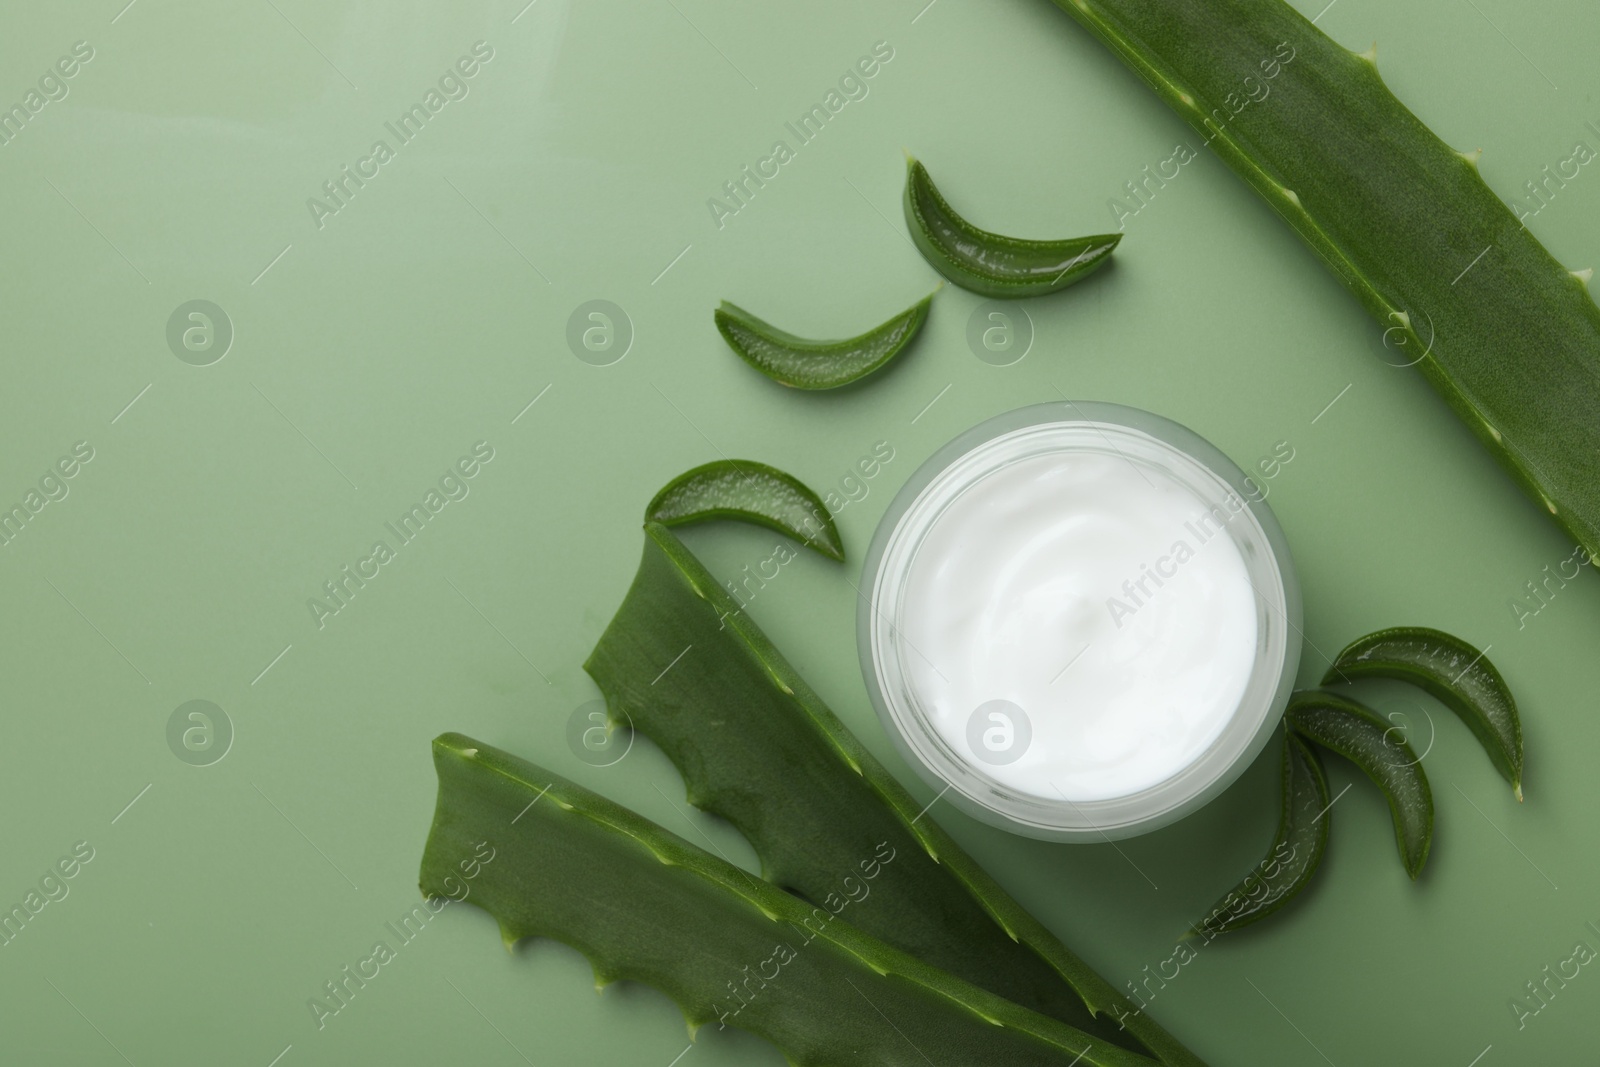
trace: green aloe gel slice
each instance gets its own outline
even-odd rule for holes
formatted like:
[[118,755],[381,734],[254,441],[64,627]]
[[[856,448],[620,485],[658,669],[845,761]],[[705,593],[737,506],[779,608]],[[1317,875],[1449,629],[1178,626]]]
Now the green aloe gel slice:
[[809,340],[780,329],[725,300],[713,315],[718,330],[732,350],[751,366],[781,384],[807,390],[828,390],[856,382],[890,363],[910,344],[925,320],[933,297],[932,293],[918,303],[859,336],[840,340]]
[[1064,289],[1104,266],[1122,237],[1118,233],[1057,240],[1027,240],[984,231],[959,216],[941,195],[922,163],[908,157],[903,207],[913,241],[931,265],[954,284],[977,293],[1000,298],[1016,298],[1046,294]]
[[1495,767],[1510,783],[1518,800],[1522,800],[1523,736],[1515,700],[1499,672],[1483,653],[1459,638],[1438,630],[1416,627],[1385,629],[1357,639],[1340,652],[1321,683],[1325,686],[1372,676],[1406,681],[1427,691],[1457,714],[1479,740]]
[[844,550],[838,530],[823,501],[798,479],[778,469],[754,461],[725,459],[709,463],[685,472],[663,487],[647,507],[645,518],[671,527],[719,519],[732,519],[762,525],[788,535],[832,559],[844,561]]
[[1391,725],[1367,707],[1351,699],[1320,691],[1303,691],[1292,695],[1285,717],[1290,727],[1302,736],[1354,762],[1385,794],[1393,817],[1397,843],[1406,871],[1412,879],[1417,878],[1426,862],[1431,843],[1434,815],[1430,786],[1413,749]]
[[1289,729],[1284,730],[1281,815],[1274,842],[1263,861],[1233,889],[1223,896],[1191,932],[1210,940],[1217,935],[1258,922],[1285,907],[1310,883],[1325,853],[1329,830],[1329,788],[1319,755]]

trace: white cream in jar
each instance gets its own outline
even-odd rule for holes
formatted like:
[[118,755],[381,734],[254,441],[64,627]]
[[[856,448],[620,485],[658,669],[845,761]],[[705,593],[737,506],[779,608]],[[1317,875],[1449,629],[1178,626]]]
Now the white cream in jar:
[[1297,663],[1299,606],[1286,549],[1270,511],[1246,498],[1252,484],[1213,447],[1178,425],[1134,409],[1094,404],[1053,404],[1012,412],[963,435],[927,463],[892,505],[870,553],[867,601],[862,614],[862,659],[881,715],[916,768],[973,814],[1019,832],[1057,838],[1126,836],[1173,820],[1218,793],[1260,749],[1280,713]]

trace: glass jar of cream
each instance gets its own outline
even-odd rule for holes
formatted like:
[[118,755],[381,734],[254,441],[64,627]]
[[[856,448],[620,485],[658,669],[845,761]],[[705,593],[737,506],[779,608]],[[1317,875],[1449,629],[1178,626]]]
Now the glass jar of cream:
[[1280,718],[1299,664],[1301,605],[1287,544],[1260,487],[1216,448],[1182,425],[1141,410],[1112,404],[1061,402],[1025,407],[988,420],[951,441],[920,467],[890,505],[869,551],[857,628],[861,662],[877,712],[903,754],[933,788],[979,820],[1034,838],[1093,841],[1133,836],[1180,819],[1222,792],[1263,748]]

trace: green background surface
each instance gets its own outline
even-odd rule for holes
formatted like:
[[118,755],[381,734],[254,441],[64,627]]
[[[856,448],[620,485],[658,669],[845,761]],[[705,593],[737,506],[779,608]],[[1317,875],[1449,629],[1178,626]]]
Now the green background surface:
[[[0,432],[0,500],[9,508],[79,440],[95,455],[0,553],[6,741],[0,756],[0,901],[9,909],[79,840],[95,855],[0,953],[1,1060],[29,1064],[597,1063],[643,1067],[781,1064],[780,1053],[750,1036],[707,1032],[692,1048],[670,1002],[637,986],[595,992],[584,960],[548,942],[506,953],[483,913],[449,908],[320,1029],[306,1003],[410,909],[435,793],[428,740],[456,728],[549,765],[748,865],[754,857],[732,830],[687,810],[674,769],[643,740],[611,767],[589,767],[567,745],[568,718],[598,693],[579,667],[632,579],[643,503],[671,475],[722,454],[772,462],[827,492],[880,440],[896,457],[838,517],[855,572],[883,507],[925,456],[981,418],[1060,395],[1141,406],[1192,426],[1247,468],[1286,440],[1295,457],[1268,485],[1306,594],[1305,684],[1348,639],[1384,625],[1432,624],[1489,647],[1524,709],[1528,801],[1519,806],[1464,727],[1426,698],[1375,686],[1371,699],[1409,722],[1435,788],[1438,836],[1421,882],[1405,879],[1382,798],[1362,781],[1340,798],[1326,865],[1304,902],[1268,925],[1202,949],[1150,1009],[1212,1064],[1551,1063],[1593,1053],[1600,977],[1586,968],[1520,1029],[1508,1002],[1581,941],[1600,948],[1600,859],[1594,846],[1600,581],[1583,575],[1520,626],[1509,601],[1572,548],[1494,465],[1305,247],[1213,157],[1203,152],[1131,219],[1113,267],[1069,292],[1025,305],[1037,335],[1026,359],[1001,368],[975,358],[964,331],[980,298],[947,287],[908,357],[864,389],[798,396],[754,374],[723,347],[709,315],[723,297],[802,334],[843,336],[881,321],[935,284],[899,220],[902,146],[924,158],[946,194],[982,226],[1037,237],[1114,229],[1107,200],[1194,135],[1079,26],[1042,0],[731,5],[692,0],[201,4],[151,0],[25,5],[11,0],[0,36],[0,103],[10,106],[81,39],[95,55],[0,153],[0,295],[8,359]],[[1594,133],[1600,22],[1581,0],[1515,5],[1506,0],[1336,1],[1317,24],[1350,48],[1380,41],[1380,69],[1399,97],[1458,148],[1484,147],[1484,177],[1507,198]],[[1119,986],[1172,956],[1175,937],[1263,853],[1275,821],[1276,768],[1267,759],[1200,814],[1119,847],[1048,845],[1005,835],[938,806],[935,816],[1028,906]],[[750,611],[838,713],[923,798],[869,710],[855,656],[855,593],[836,566],[806,553],[763,591]],[[335,616],[318,625],[306,604],[480,440],[495,459]],[[320,229],[306,204],[481,39],[493,60]],[[720,230],[705,201],[760,157],[879,40],[894,58]],[[1600,245],[1600,171],[1587,167],[1530,224],[1563,263],[1585,267]],[[568,350],[566,320],[592,298],[619,304],[635,332],[625,359],[595,367]],[[224,359],[195,367],[168,349],[168,316],[195,298],[224,308],[236,334]],[[168,717],[194,698],[223,708],[234,733],[225,759],[197,768],[168,748]],[[727,526],[689,532],[689,543],[723,576],[770,555],[774,534]],[[1330,759],[1335,791],[1358,773]]]

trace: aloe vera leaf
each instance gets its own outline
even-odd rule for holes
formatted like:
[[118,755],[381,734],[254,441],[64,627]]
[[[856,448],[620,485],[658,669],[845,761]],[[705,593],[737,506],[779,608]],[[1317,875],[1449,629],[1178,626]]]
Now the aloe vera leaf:
[[626,978],[656,987],[677,1002],[693,1029],[712,1021],[750,1031],[778,1044],[794,1063],[849,1067],[926,1067],[925,1048],[947,1063],[998,1063],[1060,1067],[1072,1064],[1135,1067],[1152,1063],[951,977],[701,850],[621,806],[502,750],[451,732],[432,743],[439,784],[437,807],[421,864],[420,886],[425,896],[462,898],[495,916],[508,945],[523,937],[548,937],[575,947],[590,960],[600,984]]
[[1100,39],[1203,137],[1212,150],[1272,206],[1319,255],[1458,415],[1531,497],[1592,555],[1600,550],[1600,315],[1584,281],[1555,260],[1479,176],[1475,155],[1459,153],[1439,139],[1386,88],[1378,72],[1375,53],[1357,54],[1332,41],[1282,0],[1053,0]]
[[1041,295],[1068,287],[1104,265],[1121,239],[1120,233],[1054,240],[1028,240],[993,233],[976,227],[954,211],[935,186],[924,165],[908,156],[903,205],[908,227],[918,249],[938,272],[961,288],[993,297],[1014,298]]
[[1302,691],[1292,695],[1284,719],[1295,732],[1355,763],[1384,793],[1394,821],[1397,843],[1406,871],[1413,880],[1418,877],[1429,855],[1434,815],[1430,786],[1414,751],[1394,727],[1364,705],[1352,699],[1320,691]]
[[627,596],[585,665],[615,713],[622,712],[666,753],[684,775],[689,802],[729,821],[751,842],[768,880],[824,907],[847,897],[862,858],[883,841],[898,855],[862,901],[849,903],[851,924],[931,964],[1005,998],[1137,1052],[1151,1052],[1169,1064],[1194,1066],[1201,1061],[1095,972],[1013,899],[957,845],[835,716],[717,581],[667,528],[647,523],[643,559]]
[[1339,653],[1323,680],[1323,685],[1369,677],[1395,678],[1419,686],[1455,712],[1479,740],[1495,767],[1510,783],[1518,800],[1522,800],[1523,739],[1515,700],[1499,672],[1483,653],[1459,638],[1438,630],[1416,627],[1385,629],[1357,639]]
[[1281,817],[1274,840],[1265,858],[1233,889],[1223,896],[1191,932],[1210,940],[1216,935],[1258,922],[1283,908],[1309,884],[1320,864],[1326,848],[1329,827],[1328,810],[1331,804],[1325,772],[1317,753],[1290,730],[1284,730]]
[[685,472],[666,484],[646,507],[645,520],[675,526],[723,518],[756,523],[786,534],[832,559],[844,561],[844,551],[838,530],[823,501],[799,480],[781,470],[754,461],[725,459],[708,463]]
[[778,328],[725,300],[714,313],[715,325],[733,351],[752,367],[783,385],[810,390],[833,389],[860,380],[888,364],[911,342],[926,318],[934,293],[860,336],[839,340],[809,340]]

